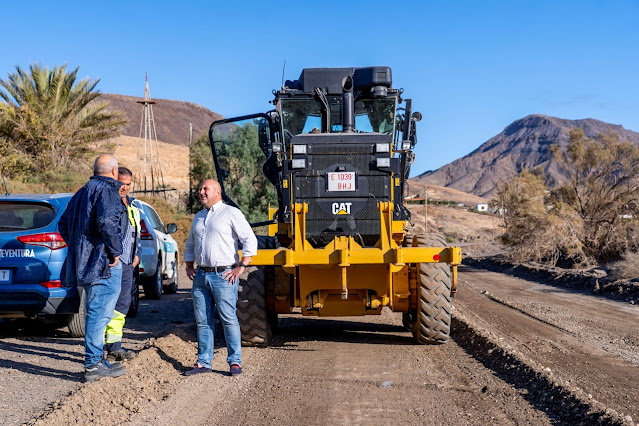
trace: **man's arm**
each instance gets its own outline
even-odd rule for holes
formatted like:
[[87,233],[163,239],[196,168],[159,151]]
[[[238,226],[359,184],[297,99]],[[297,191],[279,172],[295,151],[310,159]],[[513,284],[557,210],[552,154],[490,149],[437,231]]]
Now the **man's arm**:
[[234,284],[242,273],[243,273],[255,254],[257,254],[257,240],[250,225],[243,214],[239,209],[235,209],[233,216],[233,220],[231,222],[233,230],[242,244],[242,258],[239,266],[225,273],[225,276],[230,282]]

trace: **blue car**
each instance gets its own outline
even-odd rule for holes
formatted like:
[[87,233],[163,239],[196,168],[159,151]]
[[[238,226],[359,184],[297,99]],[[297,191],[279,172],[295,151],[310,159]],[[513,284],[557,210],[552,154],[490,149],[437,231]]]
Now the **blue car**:
[[[60,280],[60,273],[67,254],[67,245],[58,232],[58,222],[73,194],[14,194],[12,195],[0,195],[0,320],[28,318],[43,318],[45,324],[54,328],[69,327],[70,334],[74,337],[84,337],[85,323],[85,305],[82,292],[74,285],[65,286]],[[139,296],[138,285],[133,285],[133,302],[127,316],[135,316],[138,310]]]
[[[60,280],[60,273],[67,254],[67,245],[58,232],[58,222],[73,194],[22,194],[0,195],[0,320],[29,318],[36,319],[43,319],[45,324],[54,328],[61,328],[67,326],[72,337],[84,337],[86,312],[83,293],[74,285],[64,285]],[[133,317],[137,314],[139,302],[139,285],[133,285],[132,304],[126,316]],[[140,279],[137,267],[134,276],[135,284]]]
[[83,318],[79,318],[81,296],[76,286],[66,287],[60,283],[60,272],[67,253],[67,246],[58,232],[57,223],[73,194],[17,194],[0,196],[0,318],[7,319],[46,317],[48,324],[61,327],[69,325],[75,320],[76,324],[72,331],[72,335],[79,336],[84,334]]

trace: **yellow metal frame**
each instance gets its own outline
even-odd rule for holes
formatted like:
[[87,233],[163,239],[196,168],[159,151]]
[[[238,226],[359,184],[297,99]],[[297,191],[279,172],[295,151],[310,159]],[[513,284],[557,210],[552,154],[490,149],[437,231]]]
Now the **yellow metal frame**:
[[[403,247],[399,245],[404,239],[403,221],[393,221],[393,202],[378,202],[380,217],[380,239],[374,248],[363,248],[350,236],[339,236],[323,248],[314,248],[306,239],[306,215],[308,211],[308,203],[294,203],[292,210],[294,217],[292,227],[288,224],[270,225],[269,234],[274,235],[276,230],[283,231],[293,240],[289,248],[262,249],[252,258],[251,265],[278,265],[287,273],[295,276],[294,304],[301,307],[306,315],[345,315],[379,313],[384,305],[398,311],[406,312],[417,302],[410,300],[411,293],[415,293],[415,274],[409,271],[411,265],[422,263],[450,263],[453,274],[453,290],[457,283],[457,267],[461,262],[461,249],[457,247]],[[368,290],[373,290],[374,295],[367,294]]]
[[389,202],[380,202],[378,208],[380,212],[381,230],[381,237],[375,248],[362,248],[351,236],[340,236],[323,248],[313,248],[305,238],[307,203],[295,203],[292,208],[296,218],[294,222],[294,241],[290,248],[262,249],[252,258],[251,265],[279,265],[285,268],[292,268],[302,265],[336,265],[347,266],[357,264],[391,264],[401,268],[408,263],[433,263],[444,262],[455,266],[461,264],[461,247],[443,247],[439,248],[431,247],[401,247],[395,241],[391,232],[393,203]]

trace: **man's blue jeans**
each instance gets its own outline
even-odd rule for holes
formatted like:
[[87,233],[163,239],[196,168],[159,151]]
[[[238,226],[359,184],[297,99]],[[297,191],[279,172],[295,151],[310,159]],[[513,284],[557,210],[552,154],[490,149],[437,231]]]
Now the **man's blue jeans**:
[[120,293],[122,277],[122,267],[120,261],[116,265],[110,268],[111,275],[110,278],[101,280],[84,287],[86,295],[86,309],[85,338],[85,368],[102,361],[103,356],[104,338],[106,326],[112,318],[116,303]]
[[219,314],[223,328],[228,354],[227,361],[229,365],[234,364],[241,365],[241,333],[236,311],[239,281],[234,284],[230,284],[221,273],[198,271],[193,279],[192,293],[198,337],[198,363],[211,369],[214,352],[214,314],[216,307]]

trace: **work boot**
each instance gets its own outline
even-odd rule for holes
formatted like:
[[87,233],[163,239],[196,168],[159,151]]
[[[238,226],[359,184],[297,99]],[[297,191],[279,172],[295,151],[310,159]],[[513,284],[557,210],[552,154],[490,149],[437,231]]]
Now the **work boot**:
[[93,382],[98,380],[104,377],[118,377],[123,375],[127,372],[123,367],[118,364],[111,365],[108,361],[102,361],[100,362],[88,367],[85,367],[85,372],[84,374],[85,382]]
[[107,360],[112,361],[110,362],[119,361],[127,361],[132,359],[136,357],[137,353],[133,351],[123,349],[119,349],[119,350],[112,351],[107,354]]

